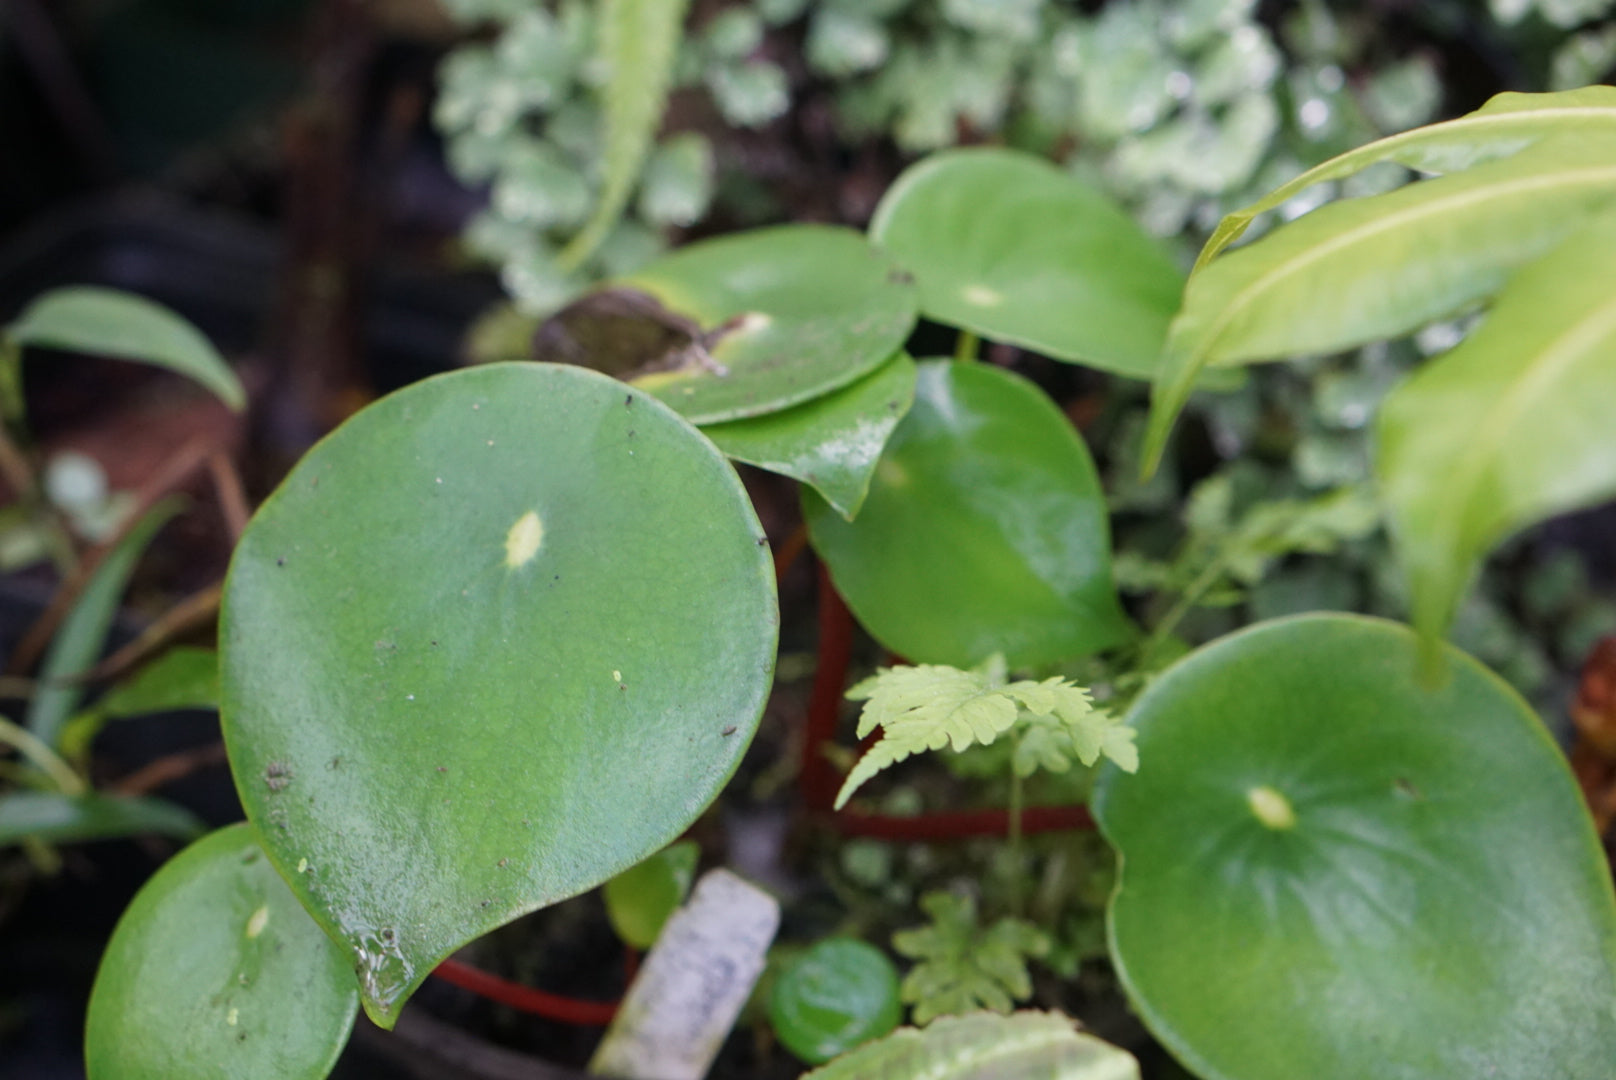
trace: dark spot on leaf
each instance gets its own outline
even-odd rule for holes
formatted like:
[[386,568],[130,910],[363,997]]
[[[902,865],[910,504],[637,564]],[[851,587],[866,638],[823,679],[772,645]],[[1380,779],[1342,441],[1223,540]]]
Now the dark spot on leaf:
[[249,865],[257,861],[259,854],[255,849],[244,854],[241,862],[245,865]]
[[496,865],[501,868],[502,868],[507,866],[509,861],[508,858],[501,858]]
[[756,545],[762,547],[767,546],[768,542],[767,535],[757,538]]
[[721,734],[722,736],[727,737],[731,736],[736,732],[737,728],[735,725],[729,725],[722,729]]
[[276,565],[280,567],[284,567],[286,563],[285,557],[278,557],[276,560]]
[[1394,780],[1394,789],[1401,795],[1406,798],[1419,800],[1424,797],[1417,787],[1408,779],[1400,777]]
[[278,792],[284,790],[289,784],[293,775],[291,769],[286,763],[278,761],[271,761],[266,766],[264,772],[264,779],[267,786],[272,792]]
[[633,403],[633,397],[631,393],[625,396],[624,403],[625,407],[631,407]]
[[333,770],[340,768],[342,758],[339,755],[331,759],[328,763],[328,769]]
[[447,767],[441,765],[436,767],[436,771],[440,773],[447,773]]
[[887,274],[887,279],[890,284],[899,285],[905,285],[913,283],[914,279],[912,274],[902,269],[893,269]]

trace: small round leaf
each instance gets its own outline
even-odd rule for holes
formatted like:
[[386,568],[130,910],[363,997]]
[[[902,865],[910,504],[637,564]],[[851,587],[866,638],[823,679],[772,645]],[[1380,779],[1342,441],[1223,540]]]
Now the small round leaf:
[[924,316],[1062,359],[1142,379],[1151,377],[1182,292],[1184,276],[1165,249],[1104,194],[1047,161],[1013,150],[977,148],[936,153],[906,172],[886,194],[870,225],[870,237],[915,275]]
[[221,714],[238,790],[271,858],[322,926],[351,952],[368,1014],[386,1027],[429,970],[464,943],[519,915],[593,887],[674,840],[728,781],[754,731],[772,676],[777,624],[772,569],[763,534],[734,470],[701,434],[651,397],[582,367],[500,363],[451,373],[408,387],[360,412],[308,454],[258,512],[233,557],[221,617]]
[[614,284],[648,292],[667,309],[695,322],[705,334],[717,334],[708,351],[717,368],[685,365],[678,371],[643,375],[637,382],[692,421],[704,424],[765,414],[818,397],[882,366],[903,344],[915,322],[915,290],[908,276],[851,229],[797,225],[757,230],[689,245],[660,259]]
[[849,523],[816,494],[805,490],[802,502],[812,541],[854,614],[882,644],[911,661],[969,667],[1001,652],[1013,668],[1065,660],[1119,643],[1130,632],[1111,582],[1109,533],[1105,503],[1090,454],[1069,421],[1035,385],[995,366],[934,362],[921,363],[913,407],[892,435],[858,517]]
[[1108,919],[1112,954],[1141,1018],[1196,1075],[1211,1080],[1360,1080],[1369,1076],[1433,1080],[1594,1080],[1610,1076],[1616,1045],[1616,897],[1586,810],[1564,761],[1536,716],[1501,680],[1464,654],[1449,649],[1448,681],[1428,691],[1419,680],[1415,636],[1402,625],[1354,616],[1312,614],[1263,624],[1200,649],[1158,679],[1131,711],[1142,764],[1136,777],[1106,767],[1096,787],[1094,814],[1124,861]]
[[848,938],[828,938],[815,944],[792,963],[774,983],[769,1004],[770,1020],[781,1042],[800,1059],[816,1066],[895,1029],[902,1016],[898,972],[885,953],[864,941]]
[[90,1080],[324,1080],[347,1041],[359,1000],[346,956],[311,919],[263,855],[249,827],[241,823],[212,833],[171,860],[143,887],[121,919],[100,965],[88,1012],[85,1049]]
[[683,902],[690,889],[700,852],[699,845],[692,841],[683,841],[669,846],[615,876],[604,884],[603,893],[609,920],[622,942],[641,951],[651,949],[668,918]]

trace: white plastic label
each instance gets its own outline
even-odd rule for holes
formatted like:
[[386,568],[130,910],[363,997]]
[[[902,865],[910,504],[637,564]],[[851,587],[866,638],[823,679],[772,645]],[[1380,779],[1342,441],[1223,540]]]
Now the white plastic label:
[[631,1080],[703,1080],[763,970],[767,951],[779,925],[779,905],[771,896],[726,870],[716,869],[701,877],[686,905],[670,917],[648,955],[588,1068],[591,1073]]

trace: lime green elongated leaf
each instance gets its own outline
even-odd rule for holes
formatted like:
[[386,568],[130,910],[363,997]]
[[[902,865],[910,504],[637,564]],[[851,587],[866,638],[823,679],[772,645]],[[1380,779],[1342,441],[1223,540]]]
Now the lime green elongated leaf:
[[80,760],[98,733],[109,721],[183,709],[216,709],[218,702],[218,659],[215,650],[182,646],[172,648],[106,693],[91,706],[72,718],[62,729],[58,741],[62,753],[70,759]]
[[1515,274],[1481,327],[1456,349],[1425,366],[1383,402],[1377,429],[1377,468],[1399,552],[1412,584],[1413,622],[1432,643],[1447,627],[1480,558],[1508,534],[1551,517],[1616,495],[1616,217],[1607,216]]
[[165,307],[147,299],[117,290],[92,286],[74,286],[55,289],[34,300],[4,331],[15,344],[63,349],[136,361],[163,367],[194,380],[238,412],[245,406],[245,393],[237,377],[210,342],[186,320]]
[[602,0],[600,5],[599,56],[609,71],[603,97],[604,126],[603,179],[599,203],[582,229],[556,258],[565,271],[577,270],[614,228],[636,185],[664,111],[689,0]]
[[1139,1067],[1132,1055],[1097,1038],[1076,1031],[1074,1022],[1061,1014],[1024,1011],[1005,1016],[984,1012],[941,1018],[924,1029],[900,1028],[881,1040],[862,1047],[806,1075],[803,1080],[974,1080],[991,1077],[995,1080],[1139,1080]]
[[1427,173],[1455,172],[1514,153],[1546,137],[1562,134],[1616,133],[1616,86],[1592,86],[1554,93],[1501,93],[1491,98],[1481,108],[1462,117],[1401,132],[1347,152],[1315,166],[1246,207],[1224,216],[1196,260],[1198,270],[1239,239],[1253,219],[1317,184],[1342,179],[1377,163],[1392,162]]
[[603,888],[608,917],[614,929],[625,944],[642,951],[650,949],[670,915],[681,905],[690,889],[700,852],[699,846],[694,841],[683,841],[671,845],[610,879]]
[[40,671],[41,688],[30,702],[25,723],[37,737],[55,747],[65,721],[83,696],[83,686],[61,681],[86,672],[100,654],[109,629],[136,563],[156,534],[184,505],[181,499],[171,498],[154,505],[101,562],[74,606],[57,631]]
[[878,369],[901,348],[915,321],[915,289],[909,277],[853,230],[824,226],[795,225],[756,230],[689,245],[614,283],[650,293],[667,309],[695,322],[707,340],[699,344],[707,356],[669,371],[651,373],[633,380],[696,424],[705,424],[763,415],[822,396]]
[[366,1012],[386,1027],[429,970],[464,943],[522,914],[596,886],[674,840],[725,784],[753,735],[771,681],[777,626],[772,567],[762,531],[733,468],[698,431],[648,395],[581,367],[520,363],[469,368],[415,384],[364,409],[309,453],[257,513],[232,558],[221,615],[221,718],[238,791],[272,861],[358,970]]
[[183,807],[155,798],[125,798],[92,794],[76,796],[56,792],[20,791],[0,795],[0,845],[13,844],[30,837],[50,843],[72,843],[145,834],[163,835],[188,840],[200,835],[206,827]]
[[886,193],[872,220],[869,236],[915,275],[924,316],[1051,356],[1142,379],[1152,375],[1183,287],[1183,275],[1168,253],[1103,193],[1039,157],[1002,149],[964,149],[935,154],[906,171]]
[[250,828],[240,823],[212,833],[172,859],[143,888],[122,917],[104,955],[90,1001],[85,1034],[86,1065],[90,1080],[324,1080],[345,1044],[357,1011],[357,996],[343,952],[326,938],[263,856]]
[[1556,137],[1499,161],[1381,195],[1327,205],[1192,274],[1180,315],[1175,319],[1154,388],[1144,456],[1147,471],[1153,470],[1198,372],[1207,364],[1233,364],[1339,350],[1403,333],[1495,294],[1513,270],[1548,250],[1616,199],[1616,138]]
[[1616,904],[1607,865],[1568,765],[1537,717],[1504,682],[1458,650],[1446,649],[1451,677],[1436,691],[1424,688],[1415,634],[1400,624],[1346,615],[1308,615],[1265,623],[1201,648],[1158,678],[1130,712],[1146,767],[1132,777],[1106,766],[1097,781],[1093,812],[1123,861],[1108,920],[1111,953],[1139,1016],[1192,1072],[1205,1080],[1360,1080],[1369,1076],[1403,1080],[1602,1080],[1616,1057]]
[[861,508],[883,447],[913,402],[917,367],[907,355],[900,352],[879,369],[850,385],[797,406],[758,417],[705,426],[702,432],[730,457],[809,484],[847,520],[852,520]]
[[997,652],[1015,669],[1040,665],[1111,647],[1131,633],[1111,582],[1108,519],[1092,458],[1068,420],[1037,387],[995,366],[932,361],[920,364],[915,403],[888,443],[859,516],[850,523],[813,492],[804,490],[803,507],[812,542],[857,618],[883,645],[913,662],[972,667]]

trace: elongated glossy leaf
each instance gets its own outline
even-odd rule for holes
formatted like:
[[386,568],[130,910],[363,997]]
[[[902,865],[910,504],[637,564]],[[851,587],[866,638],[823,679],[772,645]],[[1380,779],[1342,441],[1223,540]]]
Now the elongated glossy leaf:
[[206,337],[170,309],[141,297],[104,287],[75,286],[56,289],[34,300],[5,331],[17,345],[49,347],[137,361],[170,369],[197,382],[237,411],[245,406],[245,393],[235,374]]
[[1063,660],[1118,644],[1130,632],[1112,586],[1107,512],[1091,457],[1071,424],[1039,389],[1021,377],[989,365],[922,362],[913,407],[892,436],[859,516],[851,524],[811,491],[804,491],[803,506],[812,541],[854,614],[883,645],[913,662],[970,667],[999,652],[1016,668]]
[[1104,194],[1043,159],[1006,149],[964,149],[936,154],[908,170],[887,192],[871,221],[870,237],[916,276],[924,316],[1062,359],[1148,380],[1153,372],[1182,291],[1183,275],[1167,252]]
[[108,721],[184,709],[216,709],[218,702],[218,659],[215,650],[182,646],[170,649],[73,717],[61,730],[58,745],[64,756],[74,760],[82,758],[97,735]]
[[757,416],[807,401],[848,384],[881,366],[902,346],[915,320],[915,288],[907,276],[851,229],[798,225],[752,231],[686,246],[616,283],[648,292],[669,310],[693,321],[717,340],[706,347],[713,363],[643,376],[638,383],[695,423],[703,424]]
[[1094,813],[1123,860],[1109,915],[1110,950],[1140,1017],[1203,1080],[1417,1080],[1596,1080],[1609,1076],[1616,1045],[1616,898],[1591,822],[1564,760],[1537,717],[1501,680],[1458,650],[1448,650],[1451,676],[1437,691],[1423,688],[1414,634],[1400,624],[1343,615],[1310,615],[1263,624],[1200,649],[1161,676],[1131,710],[1143,766],[1135,777],[1105,767],[1096,786]]
[[1427,173],[1453,172],[1512,154],[1544,138],[1564,134],[1616,134],[1616,87],[1590,86],[1574,90],[1537,94],[1510,92],[1495,95],[1479,109],[1454,120],[1428,125],[1386,137],[1323,162],[1270,192],[1257,202],[1224,216],[1197,259],[1197,270],[1234,243],[1258,215],[1276,208],[1315,184],[1342,179],[1377,163],[1392,162]]
[[732,467],[701,434],[649,396],[581,367],[501,363],[455,372],[413,385],[363,410],[312,451],[259,510],[232,559],[221,618],[222,721],[240,796],[272,859],[323,927],[350,952],[368,1013],[385,1026],[435,964],[469,940],[521,914],[595,886],[674,840],[728,779],[753,734],[772,676],[777,621],[772,572],[764,537]]
[[848,386],[795,407],[759,417],[706,426],[702,431],[731,458],[791,477],[811,486],[844,517],[851,521],[861,508],[882,450],[914,399],[916,364],[905,354],[899,353],[877,371]]
[[324,936],[264,857],[249,827],[243,824],[216,831],[172,859],[142,889],[123,916],[104,955],[91,998],[85,1040],[88,1076],[95,1080],[324,1080],[345,1044],[357,1010],[357,996],[343,952]]
[[1478,560],[1506,535],[1555,515],[1616,495],[1616,218],[1608,216],[1512,277],[1483,325],[1456,349],[1426,366],[1384,400],[1377,430],[1377,466],[1400,554],[1411,581],[1415,624],[1431,639],[1439,636],[1450,622]]
[[204,832],[204,825],[188,811],[164,800],[149,798],[126,798],[91,794],[80,796],[40,791],[20,791],[0,795],[0,845],[12,844],[29,837],[52,843],[72,843],[145,834],[161,835],[190,840]]
[[55,635],[40,671],[41,688],[31,701],[26,716],[27,727],[41,740],[54,746],[69,715],[83,696],[84,686],[66,680],[86,672],[99,656],[134,567],[158,531],[180,510],[184,501],[172,497],[153,506],[104,558]]
[[1616,200],[1616,138],[1555,137],[1505,159],[1373,197],[1345,201],[1318,209],[1255,243],[1211,262],[1190,278],[1183,309],[1174,323],[1155,386],[1144,457],[1148,469],[1158,462],[1168,434],[1198,372],[1208,364],[1230,364],[1333,351],[1404,333],[1495,294],[1513,270],[1548,250]]
[[609,71],[603,97],[605,136],[603,158],[604,174],[598,204],[583,228],[558,256],[558,262],[567,271],[581,266],[615,226],[636,185],[664,111],[689,0],[601,0],[599,27],[599,58]]
[[906,1027],[807,1074],[803,1080],[974,1080],[991,1077],[995,1080],[1139,1080],[1139,1065],[1130,1054],[1099,1039],[1076,1031],[1073,1021],[1058,1013],[1027,1012],[1005,1016],[984,1012],[940,1018],[922,1030]]

